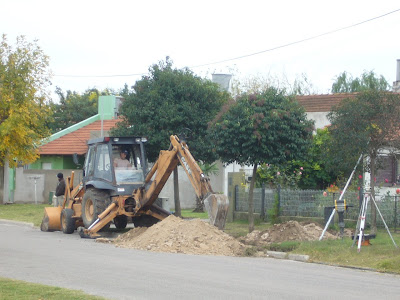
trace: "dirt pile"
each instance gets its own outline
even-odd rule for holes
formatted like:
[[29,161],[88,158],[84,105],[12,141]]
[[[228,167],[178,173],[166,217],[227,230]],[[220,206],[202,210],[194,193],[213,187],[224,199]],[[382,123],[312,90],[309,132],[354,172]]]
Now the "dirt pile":
[[162,221],[148,228],[141,227],[135,228],[116,238],[113,242],[117,247],[132,248],[157,252],[183,253],[187,254],[206,255],[239,256],[243,254],[245,246],[234,238],[213,226],[199,219],[185,220],[171,215]]
[[[280,224],[276,224],[272,227],[267,230],[263,231],[255,230],[239,240],[248,245],[259,245],[275,243],[280,243],[286,241],[309,241],[318,240],[322,233],[323,229],[316,224],[315,223],[311,223],[303,225],[296,221],[290,221]],[[327,231],[324,235],[323,239],[336,239],[338,236],[333,235],[328,232]]]

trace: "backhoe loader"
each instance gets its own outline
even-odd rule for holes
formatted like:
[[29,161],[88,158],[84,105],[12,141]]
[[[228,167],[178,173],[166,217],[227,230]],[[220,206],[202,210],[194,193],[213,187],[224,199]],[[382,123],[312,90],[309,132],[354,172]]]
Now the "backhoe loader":
[[[74,189],[67,188],[63,208],[47,208],[43,222],[47,216],[48,230],[62,230],[66,233],[79,226],[78,231],[81,237],[88,238],[98,238],[100,230],[108,227],[112,221],[117,228],[125,228],[130,218],[135,226],[150,226],[168,216],[169,212],[154,204],[172,172],[180,162],[185,171],[198,197],[203,199],[210,218],[210,223],[221,229],[224,228],[229,202],[226,196],[222,194],[215,194],[211,187],[209,179],[205,176],[192,156],[186,143],[173,134],[170,138],[171,143],[169,149],[160,151],[159,158],[147,174],[147,161],[144,148],[145,139],[139,137],[129,138],[107,137],[87,142],[89,146],[84,168],[84,175],[82,183]],[[128,161],[123,162],[123,167],[118,167],[118,159],[124,159]],[[112,160],[112,158],[121,154],[120,158]],[[64,211],[68,199],[68,211]]]

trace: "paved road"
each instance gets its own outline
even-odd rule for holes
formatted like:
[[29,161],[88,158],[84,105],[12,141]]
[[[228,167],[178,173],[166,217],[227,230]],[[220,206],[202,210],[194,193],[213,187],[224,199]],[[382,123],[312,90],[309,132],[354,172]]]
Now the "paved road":
[[112,245],[97,243],[92,240],[82,239],[76,234],[66,235],[60,232],[46,233],[41,232],[36,228],[8,222],[0,221],[0,276],[49,285],[81,290],[87,293],[106,297],[112,299],[268,299],[400,299],[400,276],[359,270],[268,258],[247,258],[204,256],[147,252],[130,249],[117,248]]

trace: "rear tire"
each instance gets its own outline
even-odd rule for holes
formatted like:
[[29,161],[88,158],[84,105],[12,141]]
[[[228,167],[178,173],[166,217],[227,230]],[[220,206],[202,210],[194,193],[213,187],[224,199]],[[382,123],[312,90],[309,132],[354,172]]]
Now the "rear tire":
[[126,228],[128,221],[128,219],[126,215],[120,215],[114,218],[114,224],[117,229],[122,229]]
[[132,223],[133,221],[135,227],[150,227],[155,224],[159,222],[160,220],[154,217],[147,215],[141,215],[143,216],[135,217],[132,219]]
[[[91,189],[87,189],[83,197],[82,202],[82,220],[85,228],[89,228],[91,224],[97,220],[99,214],[101,214],[107,207],[110,203],[110,197],[108,192],[104,190],[100,190],[92,188]],[[106,224],[101,230],[110,228],[110,223]]]
[[63,233],[68,234],[74,233],[76,220],[72,218],[74,212],[72,209],[66,208],[67,209],[63,209],[61,213],[61,226]]

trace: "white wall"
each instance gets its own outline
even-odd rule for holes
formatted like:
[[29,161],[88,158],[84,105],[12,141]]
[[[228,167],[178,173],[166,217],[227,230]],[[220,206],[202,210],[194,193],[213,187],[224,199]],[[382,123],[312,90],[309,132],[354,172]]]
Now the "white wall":
[[326,126],[330,124],[330,123],[327,117],[327,113],[325,112],[307,112],[307,118],[315,121],[315,128],[318,129],[324,128]]
[[[179,195],[181,209],[194,209],[196,204],[196,195],[193,187],[183,168],[180,166],[178,166]],[[219,171],[219,175],[210,175],[210,181],[212,188],[215,193],[224,192],[224,185],[226,181],[224,175],[224,171],[221,163],[218,161]],[[168,198],[169,207],[171,211],[175,210],[174,200],[174,196],[173,173],[171,175],[161,192],[159,196],[161,198]]]

